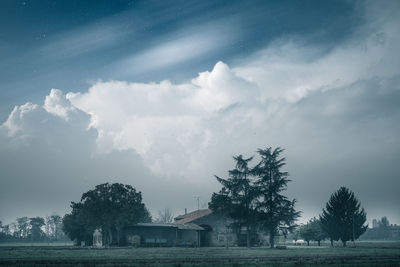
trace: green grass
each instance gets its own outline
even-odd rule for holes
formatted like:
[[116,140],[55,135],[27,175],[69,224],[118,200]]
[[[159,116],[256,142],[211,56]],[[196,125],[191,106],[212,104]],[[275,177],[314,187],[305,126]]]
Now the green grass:
[[252,266],[400,266],[400,242],[361,242],[354,248],[302,246],[303,247],[289,247],[285,250],[262,248],[200,248],[124,248],[94,249],[73,247],[45,246],[0,246],[0,265],[7,266],[124,266]]
[[39,246],[39,247],[58,246],[66,247],[68,246],[72,246],[75,244],[71,241],[57,241],[53,242],[0,242],[0,247],[18,247],[16,246],[24,247]]

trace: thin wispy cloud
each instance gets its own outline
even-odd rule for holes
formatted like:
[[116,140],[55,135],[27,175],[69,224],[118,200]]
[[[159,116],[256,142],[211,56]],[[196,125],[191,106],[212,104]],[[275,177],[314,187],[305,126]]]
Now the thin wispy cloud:
[[117,24],[114,25],[110,24],[96,23],[96,24],[70,31],[54,37],[49,37],[47,44],[40,48],[39,53],[43,56],[55,60],[66,59],[96,52],[116,45],[120,43],[126,35],[131,33]]
[[219,32],[207,30],[203,32],[196,30],[187,31],[187,35],[178,34],[163,40],[159,40],[158,44],[148,49],[136,52],[132,55],[116,63],[116,72],[120,74],[136,74],[147,73],[155,70],[166,69],[181,63],[187,63],[194,59],[198,59],[208,54],[214,54],[228,45],[231,37],[228,35],[223,38]]

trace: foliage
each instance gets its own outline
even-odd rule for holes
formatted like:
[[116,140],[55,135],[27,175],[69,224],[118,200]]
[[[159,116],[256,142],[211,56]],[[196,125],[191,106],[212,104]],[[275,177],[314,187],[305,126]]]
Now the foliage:
[[218,182],[220,182],[223,186],[219,193],[214,193],[209,204],[210,209],[217,211],[220,211],[226,214],[234,220],[230,226],[235,230],[239,236],[242,226],[246,226],[246,242],[248,247],[250,247],[250,236],[251,226],[255,224],[256,213],[255,209],[256,191],[252,180],[251,179],[251,171],[252,171],[248,165],[253,157],[245,158],[241,155],[232,158],[235,160],[235,168],[228,171],[229,177],[225,179],[215,176]]
[[285,196],[281,192],[287,189],[287,184],[290,180],[288,178],[289,174],[280,170],[285,164],[285,158],[280,158],[280,154],[284,151],[280,147],[273,150],[271,147],[264,149],[258,149],[258,153],[261,157],[261,161],[254,167],[253,172],[257,176],[256,189],[258,195],[257,204],[258,202],[257,208],[262,226],[266,229],[269,235],[271,248],[274,248],[274,240],[276,235],[281,232],[286,236],[288,233],[293,231],[296,226],[295,223],[296,219],[300,216],[300,212],[296,211],[294,207],[296,200],[290,200]]
[[307,223],[308,224],[302,225],[299,228],[299,233],[300,237],[306,241],[308,246],[310,241],[313,240],[314,234],[312,227]]
[[316,219],[317,218],[312,218],[307,224],[300,226],[299,231],[299,235],[306,241],[308,246],[311,240],[317,241],[318,242],[318,246],[320,246],[320,242],[328,237],[325,231],[323,231],[320,220]]
[[315,218],[311,219],[309,223],[312,229],[313,229],[314,237],[313,235],[313,240],[318,242],[318,246],[320,246],[320,242],[328,237],[327,233],[323,230],[321,223],[322,222],[318,219]]
[[63,238],[64,236],[62,229],[62,217],[57,214],[53,214],[51,215],[46,217],[46,235],[47,235],[49,239],[55,240],[59,240]]
[[268,148],[264,149],[258,149],[258,153],[261,157],[261,161],[253,168],[249,167],[249,162],[254,158],[252,157],[246,159],[241,155],[234,157],[236,164],[235,168],[229,171],[229,178],[225,179],[215,176],[218,182],[222,184],[222,189],[217,193],[213,193],[209,208],[215,211],[226,214],[235,221],[231,225],[232,228],[240,230],[243,225],[247,230],[247,245],[250,246],[250,230],[259,227],[265,229],[268,233],[270,237],[270,245],[274,248],[274,240],[276,235],[280,232],[285,235],[289,232],[293,232],[295,225],[294,223],[299,216],[299,212],[294,209],[295,200],[289,200],[282,193],[287,187],[289,181],[287,172],[282,172],[281,169],[285,164],[285,158],[280,158],[280,154],[284,151],[280,148],[273,149]]
[[44,219],[41,217],[33,217],[35,218],[30,218],[29,222],[31,227],[30,228],[29,235],[31,240],[34,241],[39,241],[43,239],[45,235],[42,229],[41,229],[45,224]]
[[158,217],[156,218],[155,222],[160,223],[172,223],[174,220],[174,216],[169,208],[165,208],[163,211],[159,211],[158,213]]
[[72,213],[64,216],[63,223],[63,230],[72,240],[85,241],[89,244],[92,242],[91,235],[95,229],[100,228],[103,234],[103,243],[108,245],[115,244],[120,244],[124,227],[135,224],[139,222],[150,222],[151,218],[150,214],[142,202],[142,197],[141,192],[137,192],[132,186],[115,183],[113,184],[106,183],[95,186],[95,189],[89,191],[83,194],[79,203],[71,202]]
[[16,230],[15,228],[14,235],[17,237],[21,238],[25,238],[28,236],[29,226],[29,221],[28,217],[20,217],[22,218],[17,218],[17,222],[15,226]]
[[372,228],[368,228],[364,234],[360,237],[364,240],[398,240],[400,239],[400,235],[395,233],[397,231],[393,231],[393,227],[397,227],[395,226],[390,225],[389,221],[386,216],[385,216],[378,220],[374,219],[375,222],[376,220],[376,227]]
[[354,193],[345,187],[342,187],[332,195],[329,200],[320,217],[323,230],[327,233],[332,240],[341,240],[344,246],[346,246],[346,242],[350,240],[353,241],[366,231],[368,225],[365,225],[366,219],[366,214],[360,203],[354,195]]
[[389,221],[385,215],[384,217],[383,217],[377,222],[378,226],[377,230],[378,234],[381,239],[389,239],[393,236],[392,235],[390,228],[390,224]]
[[83,207],[82,203],[72,203],[71,206],[73,208],[70,214],[64,215],[63,220],[63,227],[62,229],[67,236],[72,240],[73,240],[79,245],[83,240],[86,244],[90,245],[92,241],[92,234],[97,226],[89,224],[90,221],[88,217],[89,216],[87,212]]

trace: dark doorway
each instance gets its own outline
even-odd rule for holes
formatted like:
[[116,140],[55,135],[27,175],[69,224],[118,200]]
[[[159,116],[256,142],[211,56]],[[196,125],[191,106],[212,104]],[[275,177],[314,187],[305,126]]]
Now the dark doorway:
[[200,225],[201,227],[205,229],[205,230],[200,232],[200,246],[203,247],[207,247],[211,245],[212,231],[212,227],[208,225]]

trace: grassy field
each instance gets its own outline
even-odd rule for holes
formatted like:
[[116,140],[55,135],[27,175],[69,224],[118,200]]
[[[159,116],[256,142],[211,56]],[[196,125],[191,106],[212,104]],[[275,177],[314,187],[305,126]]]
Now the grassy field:
[[58,246],[0,246],[0,266],[130,266],[400,266],[400,242],[362,242],[355,248],[302,246],[289,247],[285,250],[262,248],[205,248],[120,248],[98,249],[81,248],[68,246],[64,247]]

